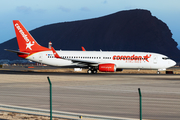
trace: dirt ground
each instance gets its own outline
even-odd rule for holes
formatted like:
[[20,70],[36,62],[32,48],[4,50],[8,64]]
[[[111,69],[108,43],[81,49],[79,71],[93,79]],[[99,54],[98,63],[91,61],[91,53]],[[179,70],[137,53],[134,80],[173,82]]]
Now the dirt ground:
[[[49,120],[50,118],[51,117],[39,116],[25,114],[16,113],[8,112],[4,112],[0,111],[0,120]],[[68,120],[66,119],[54,118],[51,120]]]

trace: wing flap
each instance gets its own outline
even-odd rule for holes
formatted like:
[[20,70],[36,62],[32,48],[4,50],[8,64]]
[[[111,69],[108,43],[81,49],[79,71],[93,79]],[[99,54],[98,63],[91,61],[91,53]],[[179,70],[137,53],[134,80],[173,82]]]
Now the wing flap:
[[99,62],[93,61],[82,60],[72,59],[68,59],[66,60],[70,60],[74,63],[86,64],[90,65],[91,64],[99,64]]

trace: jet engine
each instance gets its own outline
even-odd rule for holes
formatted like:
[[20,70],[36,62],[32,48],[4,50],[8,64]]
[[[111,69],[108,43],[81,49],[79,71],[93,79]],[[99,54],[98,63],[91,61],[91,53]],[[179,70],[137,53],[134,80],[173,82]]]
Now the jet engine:
[[98,71],[105,72],[116,72],[116,66],[117,65],[108,63],[106,64],[99,64],[98,69],[100,70]]

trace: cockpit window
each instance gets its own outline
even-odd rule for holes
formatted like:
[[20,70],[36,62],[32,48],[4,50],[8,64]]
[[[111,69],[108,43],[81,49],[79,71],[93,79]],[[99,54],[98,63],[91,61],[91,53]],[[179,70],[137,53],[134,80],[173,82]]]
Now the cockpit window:
[[162,57],[163,60],[171,59],[167,57]]

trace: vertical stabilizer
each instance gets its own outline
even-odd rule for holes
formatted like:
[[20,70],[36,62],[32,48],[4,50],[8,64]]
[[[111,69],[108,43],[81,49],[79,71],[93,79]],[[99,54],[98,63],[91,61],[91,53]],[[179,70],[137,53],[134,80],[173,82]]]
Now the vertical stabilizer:
[[31,52],[29,53],[44,51],[51,50],[38,44],[35,40],[31,35],[20,22],[19,20],[13,20],[14,27],[16,35],[19,48],[20,51],[25,52]]

